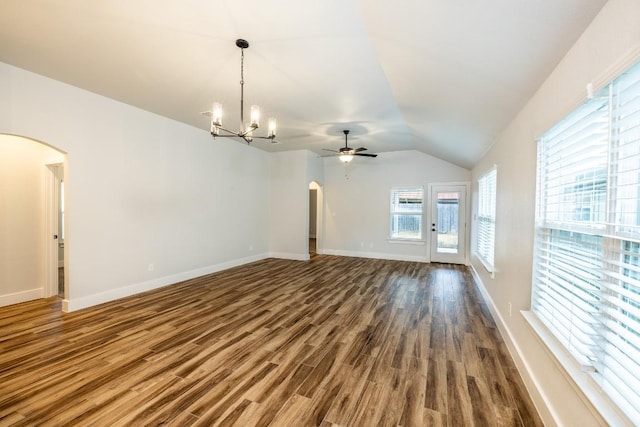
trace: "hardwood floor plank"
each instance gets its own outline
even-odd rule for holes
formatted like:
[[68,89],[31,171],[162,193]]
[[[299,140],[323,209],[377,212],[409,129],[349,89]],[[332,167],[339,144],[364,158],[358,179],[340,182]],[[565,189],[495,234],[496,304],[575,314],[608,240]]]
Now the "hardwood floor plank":
[[347,377],[353,369],[350,365],[340,364],[335,371],[335,375],[329,375],[321,387],[313,391],[312,396],[312,404],[310,412],[306,416],[302,417],[300,421],[302,425],[313,425],[317,426],[321,424],[335,401]]
[[[236,425],[252,425],[249,420],[255,411],[260,405],[257,403],[247,399],[243,399],[241,403],[235,406],[231,412],[222,420],[220,421],[219,425],[229,426]],[[203,425],[211,425],[205,423],[209,422],[205,419],[201,419],[198,424]]]
[[385,399],[384,386],[377,383],[367,382],[362,395],[360,404],[354,409],[354,413],[348,425],[359,426],[374,426],[378,425],[383,415],[383,411],[385,404]]
[[342,387],[325,418],[325,420],[340,425],[348,425],[349,421],[354,415],[355,409],[361,402],[363,392],[367,384],[367,376],[373,364],[373,359],[368,356],[364,356],[359,359],[357,364],[353,366],[352,370]]
[[401,419],[400,424],[404,426],[418,426],[423,424],[423,413],[428,370],[427,368],[428,360],[411,357],[406,377],[405,403]]
[[438,427],[447,427],[447,419],[446,415],[432,410],[425,407],[423,417],[425,426]]
[[296,393],[309,398],[312,398],[315,391],[323,385],[327,378],[331,378],[331,374],[333,370],[338,369],[344,360],[344,345],[340,343],[336,343],[331,346],[319,363],[313,369],[310,374],[300,386]]
[[300,422],[302,416],[310,411],[311,404],[311,399],[298,394],[294,394],[288,399],[274,418],[270,424],[274,426],[289,426],[302,425]]
[[508,368],[506,378],[509,383],[511,393],[514,399],[516,408],[521,422],[523,426],[543,427],[543,425],[529,397],[523,382],[522,381],[515,368]]
[[448,413],[448,399],[447,395],[448,391],[447,380],[447,364],[445,350],[431,350],[428,366],[427,381],[424,407],[440,413]]
[[541,422],[476,285],[466,267],[435,264],[315,255],[310,262],[266,259],[69,314],[60,312],[61,302],[56,298],[0,307],[0,425],[125,426],[133,425],[342,426],[456,426],[460,425],[539,426]]
[[466,373],[462,363],[448,359],[447,364],[447,392],[448,420],[451,426],[474,426],[474,416],[472,408],[471,398],[469,392],[466,379]]
[[490,393],[486,384],[479,378],[472,376],[467,376],[467,387],[473,411],[473,415],[474,423],[479,426],[488,425],[496,425],[497,421],[495,415],[495,410],[493,406]]

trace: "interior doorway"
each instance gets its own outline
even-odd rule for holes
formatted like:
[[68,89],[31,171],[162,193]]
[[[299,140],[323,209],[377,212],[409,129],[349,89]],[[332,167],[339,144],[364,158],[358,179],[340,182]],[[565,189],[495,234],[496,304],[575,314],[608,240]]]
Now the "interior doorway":
[[322,190],[320,185],[316,182],[312,181],[309,186],[309,225],[308,229],[309,253],[310,258],[312,258],[320,252],[321,242],[321,217],[322,195]]
[[62,181],[66,153],[41,141],[17,135],[0,134],[0,173],[4,184],[0,190],[3,202],[0,228],[12,231],[10,235],[0,242],[0,255],[4,280],[0,289],[0,306],[10,305],[38,299],[59,295],[58,272],[60,249],[53,236],[58,233],[58,213],[60,189],[56,185],[56,173]]
[[64,218],[65,204],[64,166],[62,162],[46,165],[48,172],[46,182],[46,190],[45,197],[47,221],[46,240],[46,260],[47,267],[46,280],[47,296],[52,296],[56,295],[63,299],[66,297],[65,286],[65,223]]

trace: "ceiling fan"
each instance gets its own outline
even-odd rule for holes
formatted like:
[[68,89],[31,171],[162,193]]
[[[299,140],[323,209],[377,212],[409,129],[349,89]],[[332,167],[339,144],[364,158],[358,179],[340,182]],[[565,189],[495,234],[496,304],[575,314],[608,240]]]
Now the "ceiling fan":
[[338,154],[329,155],[325,156],[339,156],[339,158],[342,162],[347,163],[351,161],[354,156],[373,157],[377,157],[377,154],[362,153],[362,151],[366,151],[367,148],[362,147],[355,149],[348,147],[347,142],[349,130],[342,130],[345,135],[345,146],[339,149],[339,151],[328,149],[324,149],[322,150],[334,152]]

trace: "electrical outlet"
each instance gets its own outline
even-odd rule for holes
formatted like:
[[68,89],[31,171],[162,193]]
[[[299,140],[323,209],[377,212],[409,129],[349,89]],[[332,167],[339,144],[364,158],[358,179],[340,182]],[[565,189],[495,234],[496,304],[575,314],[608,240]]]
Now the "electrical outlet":
[[148,271],[154,271],[155,267],[153,263],[150,263],[148,266]]
[[253,246],[251,243],[249,246],[249,250],[252,251],[253,251]]

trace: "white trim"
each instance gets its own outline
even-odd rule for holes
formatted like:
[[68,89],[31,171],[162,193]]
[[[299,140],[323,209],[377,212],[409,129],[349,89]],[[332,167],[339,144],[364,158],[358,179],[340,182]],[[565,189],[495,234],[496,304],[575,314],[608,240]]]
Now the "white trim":
[[[476,256],[481,262],[487,271],[491,274],[491,278],[495,279],[495,244],[496,240],[497,192],[497,181],[498,175],[497,166],[495,163],[491,168],[478,177],[476,181],[478,186],[476,207],[476,211],[472,215],[476,230],[475,241],[470,248],[470,253]],[[481,209],[480,207],[485,195],[482,189],[487,187],[485,181],[491,175],[493,175],[493,194],[491,195],[493,200],[493,215],[492,219],[493,227],[493,238],[491,242],[492,247],[492,251],[490,255],[494,258],[493,262],[489,262],[484,256],[480,254],[478,249],[481,239],[481,235],[485,235],[480,230],[482,222],[481,218],[486,216],[480,214]]]
[[82,297],[63,300],[63,311],[68,312],[74,311],[119,299],[143,292],[178,283],[187,280],[246,264],[268,258],[267,254],[257,255],[233,260],[209,266],[146,281],[114,289],[104,292],[90,295]]
[[474,251],[472,254],[475,258],[479,260],[487,272],[490,273],[490,277],[495,280],[495,275],[496,269],[495,271],[495,266],[490,266],[490,264],[489,263],[485,261],[485,259]]
[[[470,265],[470,240],[471,222],[471,182],[451,182],[449,183],[432,183],[428,184],[428,203],[432,203],[433,199],[433,190],[437,187],[450,187],[454,188],[459,187],[464,187],[465,194],[464,201],[465,206],[463,211],[465,221],[460,224],[464,230],[458,234],[462,236],[464,244],[463,263],[459,265]],[[434,240],[430,225],[427,230],[428,236],[427,241],[429,242],[428,247],[428,262],[451,262],[449,261],[441,261],[433,259]],[[428,225],[433,224],[433,205],[428,209],[426,209],[426,220]],[[451,191],[458,191],[454,189]]]
[[[502,317],[473,264],[470,264],[472,275],[493,318],[500,334],[512,358],[529,394],[532,398],[534,405],[545,425],[559,425],[558,416],[553,413],[547,398],[541,391],[542,389],[536,377],[531,374],[533,372],[529,364],[523,354],[525,354],[514,339],[506,325],[506,323]],[[527,383],[534,384],[534,389],[527,388]]]
[[322,253],[330,255],[376,259],[380,259],[400,261],[418,262],[429,263],[428,257],[424,256],[418,256],[395,254],[372,252],[350,251],[331,249],[325,249]]
[[310,256],[308,253],[306,254],[287,253],[275,252],[270,252],[267,257],[274,258],[293,260],[302,261],[306,261],[310,260]]
[[[593,93],[596,93],[609,84],[637,62],[640,60],[640,44],[638,44],[631,48],[620,57],[609,67],[590,82],[586,84],[591,84]],[[580,102],[584,102],[584,98],[583,100]]]
[[633,426],[634,424],[623,414],[618,410],[615,404],[611,401],[587,372],[583,372],[580,366],[575,359],[571,357],[562,345],[554,338],[552,333],[548,330],[534,312],[530,311],[521,311],[521,313],[529,325],[538,337],[556,365],[586,405],[596,417],[604,419],[608,425],[615,426]]
[[39,299],[44,298],[44,288],[38,288],[25,291],[18,292],[12,294],[0,295],[0,307],[21,303]]
[[[599,91],[626,70],[640,60],[640,43],[638,43],[614,61],[612,65],[610,66],[589,82],[585,82],[585,87],[590,84],[594,93]],[[544,133],[558,122],[560,118],[564,117],[577,108],[588,99],[586,90],[573,97],[573,101],[568,103],[565,109],[558,114],[557,118],[551,118],[540,124],[540,134]],[[493,147],[493,143],[483,152],[482,156],[486,155]],[[541,138],[538,137],[531,140],[535,143]]]
[[59,185],[60,179],[56,175],[53,168],[57,167],[63,163],[45,164],[44,183],[44,222],[45,226],[44,245],[44,283],[43,296],[48,297],[53,296],[58,294],[58,276],[59,240],[54,240],[53,235],[59,234],[58,226],[59,194]]
[[[396,213],[393,209],[393,203],[390,203],[389,210],[388,225],[388,240],[391,244],[392,241],[423,241],[424,231],[424,227],[426,219],[425,214],[425,190],[423,185],[408,185],[406,186],[402,186],[390,187],[389,192],[390,202],[395,191],[399,190],[404,191],[409,191],[420,190],[422,194],[422,208],[420,212],[421,222],[420,226],[421,228],[421,237],[417,238],[394,238],[392,235],[392,219],[394,215],[411,215],[412,213]],[[413,213],[414,216],[417,213]]]
[[425,240],[419,239],[401,239],[398,238],[394,239],[388,239],[387,242],[391,244],[398,244],[417,245],[425,245]]

